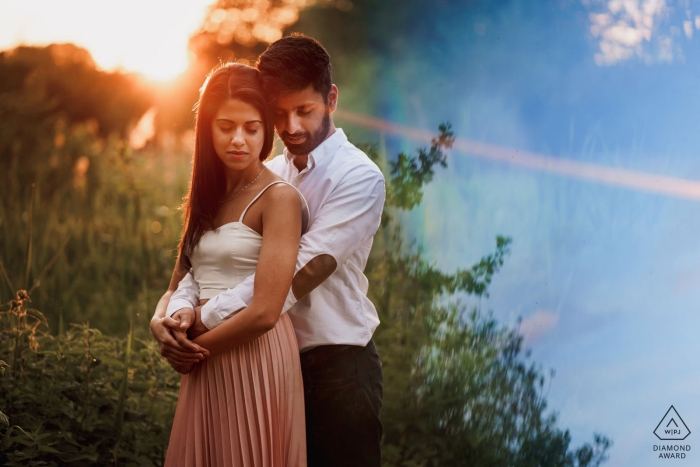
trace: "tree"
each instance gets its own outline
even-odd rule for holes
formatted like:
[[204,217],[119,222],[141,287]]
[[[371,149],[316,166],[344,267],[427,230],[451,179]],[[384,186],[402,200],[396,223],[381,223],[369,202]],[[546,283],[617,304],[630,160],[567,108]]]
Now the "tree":
[[[605,461],[610,442],[606,437],[596,434],[592,443],[571,450],[569,431],[558,428],[556,414],[548,412],[543,390],[547,379],[540,368],[529,360],[529,354],[523,352],[517,330],[501,326],[491,317],[448,298],[457,292],[477,297],[488,296],[488,287],[510,252],[511,239],[497,236],[495,250],[469,269],[460,269],[451,274],[443,273],[423,258],[419,249],[405,242],[401,228],[394,219],[397,212],[411,209],[421,202],[423,189],[434,177],[434,167],[447,165],[447,152],[454,139],[449,124],[442,124],[429,149],[420,149],[415,157],[404,153],[388,163],[388,183],[387,204],[382,230],[377,236],[380,241],[367,266],[371,298],[377,307],[381,323],[374,337],[384,365],[385,391],[382,419],[385,429],[383,453],[386,466],[534,466],[595,467]],[[376,145],[364,148],[375,160],[379,160]]]
[[27,186],[36,181],[37,173],[55,172],[49,177],[59,185],[63,180],[72,178],[72,171],[79,154],[74,157],[61,157],[57,154],[64,146],[68,129],[77,124],[90,122],[91,131],[102,138],[112,134],[122,137],[127,135],[131,125],[153,104],[150,90],[134,75],[99,71],[87,51],[71,44],[53,44],[46,47],[19,47],[10,51],[0,52],[0,120],[4,123],[0,128],[0,173],[12,172],[14,181]]
[[259,54],[271,43],[282,37],[284,30],[298,20],[300,11],[315,1],[304,0],[273,0],[264,2],[252,0],[217,0],[209,9],[205,19],[199,30],[190,40],[190,46],[200,58],[215,62],[219,60],[241,59],[254,62]]

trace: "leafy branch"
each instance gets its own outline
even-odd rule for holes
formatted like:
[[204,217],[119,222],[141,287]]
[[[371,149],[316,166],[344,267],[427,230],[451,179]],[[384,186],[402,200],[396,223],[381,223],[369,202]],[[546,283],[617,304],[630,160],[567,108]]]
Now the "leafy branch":
[[434,167],[437,163],[444,168],[447,167],[447,157],[446,150],[450,149],[454,142],[454,134],[450,123],[441,123],[439,127],[439,135],[431,140],[431,145],[429,149],[422,148],[418,150],[417,158],[402,152],[398,155],[396,161],[390,161],[390,173],[389,192],[387,198],[387,205],[406,210],[411,210],[422,201],[424,186],[432,181],[435,173]]

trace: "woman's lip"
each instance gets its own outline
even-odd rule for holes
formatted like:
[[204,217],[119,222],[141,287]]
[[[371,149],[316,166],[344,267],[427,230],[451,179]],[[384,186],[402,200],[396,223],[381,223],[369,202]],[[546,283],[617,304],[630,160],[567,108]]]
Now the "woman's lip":
[[242,156],[247,154],[246,152],[232,151],[228,151],[229,154],[236,156]]

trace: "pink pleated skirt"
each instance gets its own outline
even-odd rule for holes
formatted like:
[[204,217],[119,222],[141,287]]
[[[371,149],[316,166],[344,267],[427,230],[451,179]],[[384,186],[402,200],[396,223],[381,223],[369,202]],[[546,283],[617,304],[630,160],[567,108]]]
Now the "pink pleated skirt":
[[275,327],[264,335],[249,343],[222,354],[211,357],[195,367],[191,373],[182,376],[180,391],[165,462],[166,467],[184,466],[191,467],[306,467],[306,441],[303,384],[297,343],[293,327],[287,314],[283,314]]

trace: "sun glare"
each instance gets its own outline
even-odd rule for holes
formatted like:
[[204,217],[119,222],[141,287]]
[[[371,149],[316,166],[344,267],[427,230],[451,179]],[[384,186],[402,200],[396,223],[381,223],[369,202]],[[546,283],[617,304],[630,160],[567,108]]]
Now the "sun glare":
[[0,50],[10,49],[18,45],[41,45],[70,42],[87,49],[100,67],[106,70],[120,69],[142,73],[150,79],[162,81],[172,79],[185,70],[188,64],[188,38],[202,25],[207,8],[214,0],[123,0],[119,2],[100,0],[64,0],[60,2],[48,2],[44,0],[0,0]]

